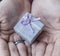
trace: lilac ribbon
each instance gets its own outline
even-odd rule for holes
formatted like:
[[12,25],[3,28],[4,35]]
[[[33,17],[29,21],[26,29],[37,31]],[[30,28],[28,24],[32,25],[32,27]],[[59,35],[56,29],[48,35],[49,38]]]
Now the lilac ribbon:
[[27,14],[26,18],[24,18],[21,22],[24,26],[29,25],[30,25],[31,32],[34,33],[34,30],[31,23],[36,21],[41,19],[33,19],[32,15],[31,14]]

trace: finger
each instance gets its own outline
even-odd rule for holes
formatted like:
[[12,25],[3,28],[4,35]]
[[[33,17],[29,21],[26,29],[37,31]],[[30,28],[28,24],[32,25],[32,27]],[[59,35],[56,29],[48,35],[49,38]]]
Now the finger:
[[36,56],[36,47],[38,43],[39,42],[34,42],[32,45],[32,56]]
[[1,33],[2,38],[1,36],[1,38],[7,41],[9,41],[9,35],[6,35]]
[[52,43],[50,43],[49,45],[48,43],[44,56],[51,56],[53,51],[54,44]]
[[28,56],[32,56],[31,49],[31,47],[29,43],[25,41],[25,44],[28,50]]
[[4,34],[9,35],[15,32],[14,31],[13,29],[5,31],[4,30],[0,31]]
[[0,38],[0,56],[10,56],[9,53],[8,45],[4,40]]
[[46,47],[46,43],[42,42],[40,42],[36,47],[36,56],[44,56],[44,54]]
[[19,56],[19,54],[17,48],[13,42],[9,42],[9,48],[11,56]]
[[53,56],[60,56],[60,39],[57,39],[55,43],[54,48],[52,55]]
[[[25,43],[20,43],[18,44],[17,45],[17,46],[20,56],[27,56],[27,49],[25,45],[23,44]],[[14,36],[14,40],[17,41],[17,40],[21,40],[21,39],[16,33]]]
[[9,40],[10,42],[14,42],[14,37],[13,39],[14,35],[15,34],[11,34]]

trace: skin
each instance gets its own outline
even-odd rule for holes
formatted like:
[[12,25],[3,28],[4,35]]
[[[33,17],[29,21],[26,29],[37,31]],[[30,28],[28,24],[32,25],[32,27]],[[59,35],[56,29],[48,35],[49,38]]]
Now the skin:
[[[36,17],[40,17],[42,22],[45,24],[45,26],[42,33],[40,34],[40,36],[38,37],[38,39],[37,39],[40,42],[36,45],[36,50],[34,52],[36,52],[36,55],[34,54],[33,56],[60,56],[60,8],[59,5],[60,5],[60,1],[59,0],[46,0],[44,1],[44,0],[34,0],[32,4],[32,10],[31,10],[31,14]],[[36,9],[36,8],[38,8]],[[33,52],[32,53],[33,53]]]
[[[18,40],[21,40],[21,37],[14,32],[13,28],[17,22],[24,14],[25,13],[28,11],[30,12],[30,5],[29,0],[4,0],[0,2],[0,56],[29,56],[29,54],[27,54],[31,52],[28,52],[27,44],[26,46],[24,43],[20,43],[17,45],[16,46],[14,42]],[[13,15],[13,16],[12,17],[12,15]]]
[[[28,0],[22,0],[22,1],[21,0],[18,0],[16,1],[16,0],[3,0],[3,1],[1,1],[1,3],[0,3],[0,22],[2,23],[0,25],[2,26],[0,28],[1,28],[0,30],[1,30],[1,32],[6,34],[11,34],[14,31],[12,30],[15,25],[18,21],[27,11],[30,11],[30,5]],[[9,30],[9,32],[8,31]],[[25,3],[25,4],[24,3]],[[24,5],[23,5],[24,4]],[[27,8],[26,7],[27,7]],[[6,27],[5,27],[6,26]]]
[[[60,35],[60,32],[59,28],[60,28],[59,22],[60,18],[59,19],[60,16],[59,11],[60,13],[59,7],[60,9],[59,5],[59,3],[60,5],[59,0],[45,0],[47,1],[39,0],[33,0],[31,12],[32,15],[36,17],[41,17],[41,21],[45,24],[45,26],[42,33],[41,34],[34,43],[30,46],[28,42],[27,44],[26,40],[25,43],[20,43],[17,45],[14,44],[14,42],[20,39],[21,41],[21,37],[13,31],[12,27],[13,29],[13,27],[18,20],[16,21],[15,22],[15,23],[11,22],[15,20],[15,18],[17,18],[17,17],[14,12],[12,11],[11,13],[15,15],[16,17],[12,18],[12,19],[9,23],[9,17],[7,17],[6,13],[5,15],[6,11],[3,10],[3,11],[0,11],[1,12],[0,15],[1,13],[0,19],[0,23],[1,21],[0,26],[0,56],[60,56],[60,37],[59,39]],[[21,15],[22,14],[18,13],[16,11],[17,15]],[[18,8],[17,7],[19,13],[19,11],[21,9]],[[21,10],[23,16],[24,13],[26,12],[23,13]],[[15,6],[11,7],[14,8],[14,7]],[[26,6],[25,10],[27,8]],[[14,9],[13,9],[13,10],[17,11]],[[22,0],[17,0],[20,1]],[[20,3],[21,4],[24,2]],[[5,0],[7,1],[9,0]],[[16,0],[12,0],[14,1]],[[23,5],[22,7],[24,7]],[[2,12],[4,11],[4,13]],[[11,26],[12,28],[10,28]],[[9,1],[10,3],[10,0]],[[1,7],[0,9],[1,10]],[[51,9],[52,8],[54,9]]]

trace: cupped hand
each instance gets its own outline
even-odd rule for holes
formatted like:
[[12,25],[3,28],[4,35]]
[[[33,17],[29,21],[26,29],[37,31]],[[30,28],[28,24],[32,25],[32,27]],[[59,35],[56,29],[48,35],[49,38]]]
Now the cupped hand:
[[30,54],[31,53],[27,51],[30,51],[30,47],[28,47],[29,45],[26,41],[24,45],[24,43],[20,43],[17,45],[16,46],[14,42],[20,39],[21,40],[20,36],[15,33],[13,29],[13,28],[18,21],[24,14],[25,13],[28,11],[30,11],[30,5],[29,0],[2,0],[0,3],[0,56],[29,56]]
[[9,38],[10,38],[8,42],[5,40],[1,38],[4,37],[8,37],[6,36],[0,36],[0,56],[31,56],[31,48],[29,44],[25,41],[26,42],[18,43],[16,46],[15,42],[19,40],[22,40],[20,36],[18,34],[14,33],[10,35]]
[[18,21],[24,14],[25,13],[28,11],[30,11],[30,5],[29,0],[21,0],[23,1],[19,0],[15,1],[17,0],[2,0],[0,3],[0,28],[1,32],[5,33],[5,34],[9,32],[5,32],[9,30],[10,30],[10,34],[12,30],[15,25]]
[[56,0],[44,0],[46,1],[42,0],[33,0],[32,9],[31,10],[31,14],[36,17],[40,17],[42,22],[46,25],[45,26],[42,32],[38,38],[37,37],[37,41],[34,41],[36,42],[32,44],[32,56],[60,56],[60,8],[59,4],[60,6],[60,1]]
[[0,32],[6,35],[8,35],[14,32],[13,28],[19,20],[24,14],[25,13],[29,11],[30,11],[30,5],[29,0],[21,0],[23,1],[19,0],[15,1],[17,0],[2,0],[0,4]]

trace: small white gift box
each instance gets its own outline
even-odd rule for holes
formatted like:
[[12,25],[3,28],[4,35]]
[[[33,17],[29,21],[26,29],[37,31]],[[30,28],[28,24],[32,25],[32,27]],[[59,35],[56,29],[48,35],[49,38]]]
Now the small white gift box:
[[44,26],[44,25],[39,19],[41,18],[36,18],[31,15],[31,14],[27,12],[20,20],[16,25],[14,28],[15,32],[19,34],[23,39],[27,41],[31,44],[33,43],[33,42],[38,36],[41,32]]

